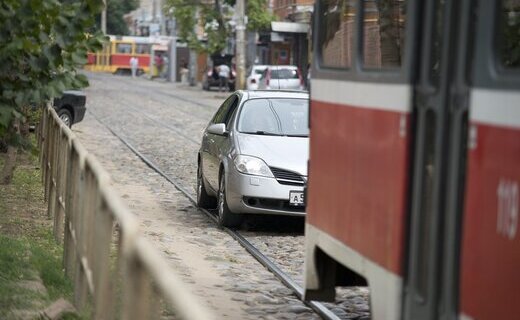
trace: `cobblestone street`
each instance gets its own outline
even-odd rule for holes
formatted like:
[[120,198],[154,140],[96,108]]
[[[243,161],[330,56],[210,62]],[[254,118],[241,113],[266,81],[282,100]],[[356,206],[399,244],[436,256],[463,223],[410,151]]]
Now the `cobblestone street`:
[[[174,84],[102,74],[88,74],[91,86],[85,90],[87,95],[87,112],[83,121],[73,126],[73,131],[80,139],[89,152],[93,153],[112,177],[113,185],[130,208],[140,221],[143,231],[165,255],[174,269],[191,285],[194,292],[209,305],[217,319],[316,319],[320,317],[303,303],[273,275],[261,265],[230,236],[196,208],[180,191],[144,163],[109,130],[116,132],[127,140],[165,172],[179,181],[185,189],[195,196],[197,156],[202,131],[227,94],[214,92],[206,92],[199,89]],[[259,222],[254,220],[246,225],[242,234],[298,283],[302,285],[304,242],[302,219],[278,219],[286,225],[281,231],[272,231],[264,225],[278,224],[277,219],[270,217]],[[342,319],[369,318],[368,290],[364,288],[354,288],[340,291],[338,304],[328,306]]]

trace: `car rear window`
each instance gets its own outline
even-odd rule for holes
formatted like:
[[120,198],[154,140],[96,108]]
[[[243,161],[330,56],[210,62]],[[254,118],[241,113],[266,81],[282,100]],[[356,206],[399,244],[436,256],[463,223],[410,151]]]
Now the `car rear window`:
[[271,79],[299,79],[298,73],[296,69],[274,69],[276,70],[271,70]]
[[244,133],[264,135],[297,136],[307,137],[309,133],[308,124],[308,99],[282,98],[262,98],[260,99],[253,99],[245,102],[240,113],[238,124],[238,131]]

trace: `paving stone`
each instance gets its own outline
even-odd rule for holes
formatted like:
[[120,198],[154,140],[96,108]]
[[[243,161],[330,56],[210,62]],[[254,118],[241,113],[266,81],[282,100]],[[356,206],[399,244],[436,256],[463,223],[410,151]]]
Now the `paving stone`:
[[[143,187],[132,192],[126,191],[122,193],[125,201],[138,217],[151,222],[142,225],[156,245],[160,247],[163,254],[170,257],[174,255],[177,243],[181,241],[174,231],[163,233],[164,227],[173,230],[183,227],[183,236],[190,234],[189,244],[209,249],[204,261],[210,264],[226,281],[226,285],[212,286],[230,294],[240,293],[246,297],[244,301],[235,301],[244,311],[268,292],[272,298],[269,310],[278,310],[274,317],[292,319],[318,319],[317,315],[295,298],[287,299],[293,293],[247,253],[235,240],[218,228],[173,186],[146,165],[91,115],[94,114],[127,139],[139,150],[149,157],[168,175],[174,177],[195,197],[196,174],[197,166],[196,160],[203,129],[226,96],[222,95],[215,99],[214,94],[168,84],[97,74],[91,77],[91,87],[87,89],[87,113],[84,120],[72,128],[89,151],[93,153],[112,177],[112,183],[116,189],[137,185]],[[294,221],[287,222],[285,228],[288,232],[274,232],[270,229],[280,227],[279,218],[266,221],[247,221],[249,231],[243,235],[287,273],[299,284],[303,284],[304,237],[302,228],[296,230]],[[368,309],[368,291],[341,289],[338,293],[338,303],[331,306],[348,313],[354,304],[364,304]],[[156,196],[156,205],[147,208],[145,199],[141,197],[148,192]],[[178,268],[186,263],[181,256],[167,259]],[[193,272],[182,271],[184,281],[194,283]],[[246,315],[244,319],[258,319],[258,315]],[[262,224],[267,232],[254,231]],[[274,304],[278,301],[291,304],[288,306]],[[192,100],[198,103],[191,103],[184,100]],[[179,100],[175,96],[184,98]]]
[[297,314],[313,311],[311,309],[305,306],[301,305],[290,305],[286,310],[286,311]]

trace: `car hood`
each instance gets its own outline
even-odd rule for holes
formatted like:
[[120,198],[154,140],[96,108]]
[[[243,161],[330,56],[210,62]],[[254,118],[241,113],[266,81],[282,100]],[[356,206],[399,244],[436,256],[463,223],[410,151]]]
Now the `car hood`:
[[260,158],[266,162],[268,166],[296,172],[307,177],[307,165],[309,154],[309,139],[306,137],[296,137],[268,136],[237,133],[238,150],[240,154],[254,156]]

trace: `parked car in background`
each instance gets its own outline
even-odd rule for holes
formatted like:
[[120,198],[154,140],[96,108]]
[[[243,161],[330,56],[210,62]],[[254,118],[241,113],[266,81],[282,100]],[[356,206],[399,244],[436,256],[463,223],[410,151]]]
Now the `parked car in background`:
[[263,73],[266,69],[269,66],[265,65],[253,65],[248,69],[246,83],[246,89],[249,90],[257,90],[258,88],[259,81]]
[[229,91],[235,91],[235,84],[236,72],[235,68],[232,63],[233,55],[223,55],[217,54],[211,56],[211,64],[204,73],[202,81],[202,86],[204,90],[211,90],[212,86],[218,88],[219,86],[218,66],[225,64],[231,69],[230,76],[228,80],[228,85]]
[[279,90],[283,89],[294,90],[304,90],[305,88],[304,80],[300,71],[297,66],[285,65],[278,66],[268,66],[264,71],[261,77],[259,82],[258,89],[265,89],[269,90],[272,89]]
[[218,221],[221,226],[234,227],[241,223],[242,214],[258,214],[305,215],[304,189],[307,179],[307,165],[309,149],[308,109],[309,95],[305,92],[279,91],[237,91],[224,101],[204,131],[201,145],[198,155],[197,188],[197,204],[203,208],[218,208]]
[[75,90],[66,90],[61,97],[55,98],[53,102],[53,106],[57,113],[59,118],[69,127],[76,123],[80,122],[84,117],[86,110],[86,96],[84,92]]

